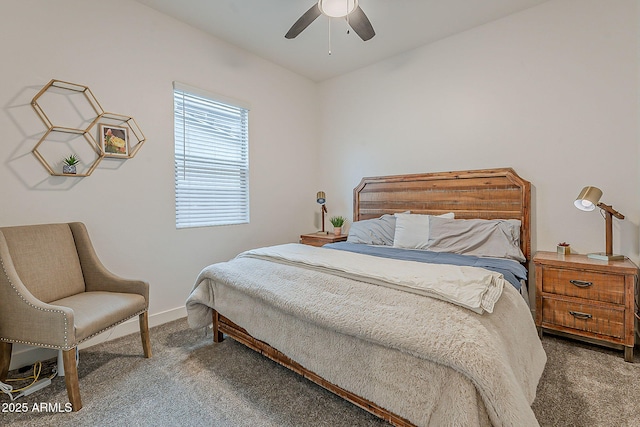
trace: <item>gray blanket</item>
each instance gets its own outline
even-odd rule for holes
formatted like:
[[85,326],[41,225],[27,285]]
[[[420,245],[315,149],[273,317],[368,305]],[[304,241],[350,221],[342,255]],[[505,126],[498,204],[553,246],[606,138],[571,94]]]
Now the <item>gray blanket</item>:
[[262,259],[240,258],[228,262],[212,265],[201,272],[187,301],[188,321],[194,329],[211,323],[211,307],[246,329],[253,337],[267,342],[307,368],[337,385],[375,402],[418,425],[455,425],[536,426],[537,422],[530,408],[546,359],[528,308],[515,289],[506,287],[492,314],[480,315],[443,301],[386,288],[299,267],[270,262]]

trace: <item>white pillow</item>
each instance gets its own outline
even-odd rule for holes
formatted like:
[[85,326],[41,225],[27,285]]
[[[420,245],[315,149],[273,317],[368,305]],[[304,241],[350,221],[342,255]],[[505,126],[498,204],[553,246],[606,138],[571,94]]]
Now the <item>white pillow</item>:
[[[393,245],[398,248],[413,249],[426,249],[429,241],[429,219],[431,215],[397,213],[393,215],[396,217],[395,231]],[[437,215],[440,217],[454,219],[454,212]]]

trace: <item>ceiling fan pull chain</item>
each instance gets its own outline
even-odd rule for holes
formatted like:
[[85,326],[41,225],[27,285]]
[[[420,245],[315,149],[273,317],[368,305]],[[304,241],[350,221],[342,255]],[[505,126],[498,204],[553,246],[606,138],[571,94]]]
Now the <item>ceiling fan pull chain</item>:
[[331,18],[329,18],[328,21],[328,54],[331,55]]
[[[350,17],[351,13],[348,13],[345,18],[347,22],[348,26],[347,27],[347,35],[351,34],[350,33]],[[346,8],[349,10],[349,0],[346,0],[347,4]]]

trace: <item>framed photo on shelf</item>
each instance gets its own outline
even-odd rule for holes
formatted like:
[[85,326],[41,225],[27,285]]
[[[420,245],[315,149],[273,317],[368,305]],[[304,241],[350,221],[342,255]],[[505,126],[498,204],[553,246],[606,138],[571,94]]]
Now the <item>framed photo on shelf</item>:
[[128,157],[129,153],[128,146],[128,129],[125,127],[114,126],[102,124],[99,126],[100,136],[100,141],[101,147],[106,157]]

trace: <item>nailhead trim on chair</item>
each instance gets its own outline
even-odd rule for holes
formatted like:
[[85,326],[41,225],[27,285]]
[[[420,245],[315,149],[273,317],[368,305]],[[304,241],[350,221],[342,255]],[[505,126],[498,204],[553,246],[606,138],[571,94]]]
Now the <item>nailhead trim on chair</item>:
[[[24,297],[18,290],[12,282],[7,272],[5,267],[4,260],[0,256],[0,263],[2,267],[3,272],[7,280],[11,286],[17,294],[22,300],[25,303],[31,307],[41,311],[59,313],[63,314],[64,320],[64,345],[63,349],[66,350],[73,348],[68,346],[68,320],[65,312],[61,310],[47,309],[42,308],[34,305],[27,301]],[[35,343],[26,341],[18,340],[11,340],[0,337],[0,340],[7,342],[13,342],[37,346],[40,346],[52,348],[58,348],[60,347],[39,343]]]
[[[77,342],[76,346],[108,330],[142,314],[146,312],[149,309],[146,309],[131,316],[109,326]],[[49,344],[37,343],[19,340],[13,340],[0,337],[0,341],[25,344],[35,346],[47,348],[57,349],[68,350],[75,347],[63,347],[53,346]]]

